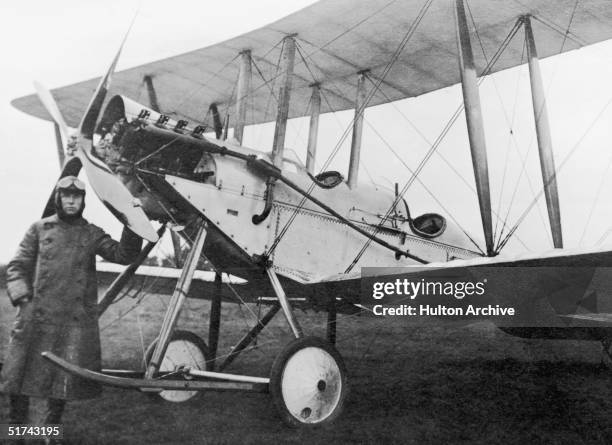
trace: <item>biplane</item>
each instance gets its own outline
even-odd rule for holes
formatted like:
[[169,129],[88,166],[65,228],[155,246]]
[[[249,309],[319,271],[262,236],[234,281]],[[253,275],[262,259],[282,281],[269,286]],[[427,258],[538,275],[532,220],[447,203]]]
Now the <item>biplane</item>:
[[[172,295],[158,337],[148,350],[145,373],[84,370],[49,352],[45,357],[65,371],[108,385],[158,393],[168,400],[183,401],[199,391],[216,390],[270,392],[282,418],[290,425],[316,426],[333,421],[340,414],[348,391],[346,368],[335,346],[336,314],[363,311],[360,267],[421,267],[418,273],[426,277],[429,266],[448,271],[497,267],[514,268],[513,285],[491,296],[496,302],[527,306],[551,302],[560,291],[556,278],[566,275],[569,267],[580,266],[572,288],[563,294],[564,302],[588,310],[557,312],[547,327],[503,327],[507,332],[528,337],[599,339],[609,347],[612,334],[608,322],[596,327],[583,321],[609,320],[612,302],[603,291],[594,297],[597,304],[586,305],[584,289],[599,269],[612,264],[611,249],[564,249],[555,165],[539,59],[612,38],[612,8],[603,0],[564,1],[418,0],[322,0],[272,24],[218,44],[114,73],[120,50],[104,77],[63,87],[14,100],[12,105],[28,114],[55,122],[57,133],[69,140],[69,126],[78,129],[66,152],[58,136],[63,175],[77,175],[83,168],[94,191],[115,217],[149,242],[137,262],[123,270],[99,302],[103,312],[136,272],[167,226],[189,246],[189,252],[176,276]],[[481,248],[471,236],[443,215],[431,213],[413,216],[404,195],[440,142],[434,142],[424,159],[404,185],[389,190],[358,181],[365,109],[424,94],[461,83],[465,116],[485,247]],[[543,186],[555,251],[507,258],[500,254],[510,236],[495,241],[484,125],[487,117],[480,104],[478,78],[525,63],[522,50],[526,48]],[[275,359],[269,378],[222,372],[257,336],[280,310],[295,337]],[[222,301],[239,300],[264,302],[270,309],[236,346],[224,363],[214,367]],[[342,138],[350,138],[350,159],[346,177],[326,163],[316,172],[319,115],[354,109],[354,118]],[[184,299],[197,293],[211,299],[209,346],[195,334],[175,330]],[[310,118],[305,164],[285,148],[287,120],[305,116]],[[299,306],[326,310],[329,318],[327,338],[306,336],[293,309]],[[245,127],[275,122],[271,153],[243,145]],[[212,278],[198,278],[197,263],[204,256],[215,268],[214,286],[205,286]],[[553,272],[525,274],[520,267],[545,267]],[[143,83],[148,91],[148,104],[135,102]],[[482,54],[472,48],[474,39],[483,47]],[[221,273],[233,276],[224,286]],[[600,279],[604,291],[610,280]],[[49,202],[43,214],[54,211]]]

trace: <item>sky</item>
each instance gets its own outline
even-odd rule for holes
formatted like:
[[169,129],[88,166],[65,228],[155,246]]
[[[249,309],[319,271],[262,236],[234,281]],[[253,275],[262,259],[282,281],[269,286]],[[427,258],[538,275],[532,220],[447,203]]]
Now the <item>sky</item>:
[[[0,224],[0,263],[10,260],[27,227],[39,217],[59,173],[52,123],[26,115],[9,106],[12,99],[35,92],[32,83],[35,79],[51,89],[104,74],[135,14],[139,11],[119,62],[119,70],[213,44],[265,25],[314,2],[303,0],[281,1],[275,0],[207,2],[179,0],[166,2],[56,0],[52,2],[40,1],[4,2],[0,7],[0,38],[4,45],[0,89],[0,174],[2,218]],[[566,247],[591,246],[606,239],[612,228],[612,105],[612,42],[608,41],[566,54],[545,59],[541,64],[548,102],[555,157],[561,169],[558,174],[564,239]],[[493,208],[501,221],[515,222],[542,188],[526,65],[488,77],[480,88],[489,158]],[[461,101],[461,87],[455,86],[422,96],[366,110],[360,179],[392,188],[395,181],[402,187],[425,154]],[[459,118],[420,176],[420,180],[405,194],[413,216],[427,212],[438,212],[452,219],[483,244],[464,120]],[[505,253],[549,251],[551,244],[543,196],[527,215]],[[318,165],[327,158],[353,116],[350,111],[321,117]],[[121,227],[90,192],[85,216],[117,238]],[[304,160],[308,119],[296,119],[289,122],[286,144]],[[247,128],[244,145],[268,150],[272,139],[272,125]],[[330,167],[347,172],[350,137]]]

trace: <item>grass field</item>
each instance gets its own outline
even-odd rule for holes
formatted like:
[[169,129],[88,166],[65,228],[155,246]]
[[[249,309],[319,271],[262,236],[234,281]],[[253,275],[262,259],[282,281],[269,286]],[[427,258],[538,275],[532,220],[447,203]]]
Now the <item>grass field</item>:
[[[205,393],[183,404],[174,404],[133,391],[109,389],[98,399],[70,403],[64,416],[65,438],[70,444],[270,443],[399,443],[412,444],[463,443],[494,444],[531,443],[580,444],[612,443],[612,374],[599,366],[599,345],[593,342],[524,340],[508,336],[486,322],[463,327],[431,320],[408,324],[402,317],[382,319],[369,316],[339,318],[338,326],[338,348],[348,366],[351,391],[344,413],[332,426],[312,431],[289,429],[281,422],[267,394]],[[151,295],[138,305],[130,297],[120,301],[101,319],[104,367],[141,369],[143,348],[157,335],[165,305],[165,297]],[[257,347],[239,358],[229,370],[239,373],[267,376],[274,357],[291,337],[280,313],[261,336]],[[219,354],[227,353],[231,345],[246,332],[246,322],[252,322],[251,308],[225,305]],[[190,300],[178,325],[206,338],[208,303]],[[0,356],[3,357],[14,312],[2,288],[0,292]],[[324,336],[326,314],[297,313],[306,333]],[[7,411],[7,401],[2,397],[0,408],[5,420]]]

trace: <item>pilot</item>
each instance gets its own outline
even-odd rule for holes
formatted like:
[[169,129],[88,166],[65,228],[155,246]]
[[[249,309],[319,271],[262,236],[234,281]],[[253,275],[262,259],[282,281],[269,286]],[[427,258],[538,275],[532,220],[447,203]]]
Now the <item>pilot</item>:
[[17,317],[12,330],[0,381],[0,391],[10,396],[9,424],[27,423],[30,397],[42,398],[42,419],[37,419],[39,424],[60,424],[66,400],[96,397],[102,391],[99,385],[66,373],[45,360],[40,352],[49,351],[81,367],[100,371],[101,360],[97,305],[96,254],[111,262],[127,264],[135,260],[141,249],[142,239],[125,227],[120,242],[115,241],[100,228],[86,221],[82,216],[85,205],[85,186],[76,176],[68,176],[59,180],[55,189],[55,202],[56,214],[36,222],[30,227],[7,268],[7,288],[12,304],[18,307]]

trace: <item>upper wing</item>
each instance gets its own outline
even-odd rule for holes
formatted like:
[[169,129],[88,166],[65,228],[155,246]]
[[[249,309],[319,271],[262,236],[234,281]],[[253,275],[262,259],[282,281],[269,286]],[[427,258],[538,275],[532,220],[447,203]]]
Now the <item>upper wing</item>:
[[[231,104],[239,67],[239,51],[251,50],[254,63],[251,99],[252,110],[247,113],[247,124],[274,121],[274,101],[270,101],[270,89],[276,76],[282,37],[296,33],[298,48],[289,117],[297,117],[307,114],[312,82],[320,82],[323,97],[321,113],[354,108],[356,72],[369,69],[370,78],[382,88],[369,102],[370,106],[419,95],[459,83],[453,2],[446,0],[434,0],[420,21],[418,17],[428,0],[322,0],[272,24],[227,41],[115,73],[109,98],[118,93],[137,98],[144,87],[143,77],[152,76],[161,110],[177,118],[201,122],[209,105],[215,103],[233,115]],[[532,23],[540,57],[546,57],[612,38],[612,9],[606,0],[468,0],[467,4],[477,33],[473,40],[475,60],[479,74],[501,45],[519,16],[530,13],[535,18]],[[94,79],[52,90],[69,125],[76,127],[98,82]],[[493,68],[494,72],[524,63],[522,35],[518,35],[510,44]],[[34,94],[14,100],[12,105],[25,112],[44,119],[50,118]],[[383,74],[394,53],[413,25],[417,25],[416,30],[383,80]]]

